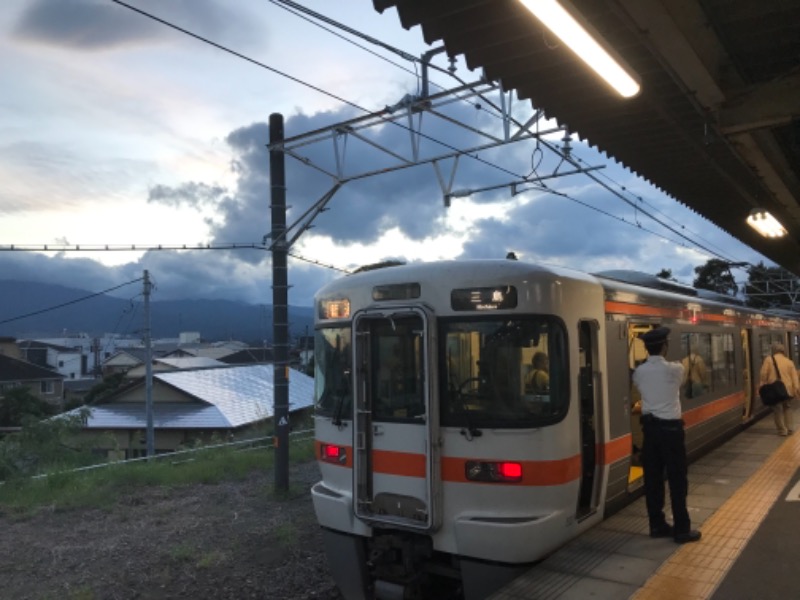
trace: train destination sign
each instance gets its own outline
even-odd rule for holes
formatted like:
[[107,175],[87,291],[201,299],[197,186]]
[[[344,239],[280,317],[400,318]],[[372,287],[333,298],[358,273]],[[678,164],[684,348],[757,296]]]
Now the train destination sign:
[[460,311],[476,311],[507,309],[512,309],[517,307],[517,292],[515,286],[500,286],[496,287],[486,287],[459,289],[455,289],[451,291],[451,306],[453,310]]

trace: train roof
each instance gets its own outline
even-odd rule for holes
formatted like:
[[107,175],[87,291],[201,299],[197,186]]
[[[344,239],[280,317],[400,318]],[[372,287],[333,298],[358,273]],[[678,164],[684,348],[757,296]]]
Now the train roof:
[[565,278],[600,287],[608,292],[637,292],[643,296],[660,297],[673,301],[696,302],[723,307],[735,307],[746,312],[800,321],[800,314],[794,311],[757,309],[747,306],[742,299],[680,283],[636,270],[607,270],[590,274],[565,267],[507,259],[478,259],[417,262],[404,264],[390,263],[371,265],[366,269],[335,280],[317,291],[317,295],[321,296],[363,283],[368,286],[395,283],[401,280],[409,282],[425,280],[443,282],[449,280],[456,286],[487,281],[487,268],[495,281],[522,278],[537,274],[555,279]]
[[746,306],[742,299],[717,292],[700,288],[696,288],[690,285],[659,277],[648,273],[632,270],[608,270],[594,273],[596,277],[630,284],[651,289],[673,292],[683,295],[739,306]]

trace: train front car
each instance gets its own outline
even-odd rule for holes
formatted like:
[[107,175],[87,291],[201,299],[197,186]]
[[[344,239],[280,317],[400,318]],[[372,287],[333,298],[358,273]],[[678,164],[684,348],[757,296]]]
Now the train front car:
[[348,276],[321,289],[315,299],[317,313],[315,346],[316,446],[323,479],[312,488],[315,511],[323,530],[331,572],[346,599],[444,597],[445,589],[470,600],[486,597],[528,566],[602,518],[603,462],[595,453],[603,446],[602,392],[597,374],[605,360],[598,348],[604,322],[603,290],[592,277],[505,260],[432,263],[390,267]]

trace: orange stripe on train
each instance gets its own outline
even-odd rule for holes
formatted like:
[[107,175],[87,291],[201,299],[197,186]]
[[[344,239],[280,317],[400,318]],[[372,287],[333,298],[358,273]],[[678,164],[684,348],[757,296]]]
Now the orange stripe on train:
[[[514,460],[522,465],[523,479],[520,483],[512,485],[535,486],[563,485],[579,478],[581,470],[581,458],[579,454],[564,459],[539,461],[532,460],[524,461]],[[425,478],[427,469],[425,454],[380,450],[375,450],[372,454],[372,467],[374,472],[389,475]],[[738,392],[687,411],[683,415],[687,427],[695,426],[732,409],[743,406],[744,393]],[[596,463],[600,465],[609,465],[629,457],[631,453],[631,434],[626,434],[603,444],[598,444]],[[496,458],[482,458],[448,457],[441,458],[441,477],[443,481],[458,483],[475,483],[467,480],[465,472],[466,462],[470,460],[500,461]],[[343,467],[352,468],[352,447],[347,446],[346,451],[347,459]],[[318,439],[315,443],[318,458],[322,443]]]

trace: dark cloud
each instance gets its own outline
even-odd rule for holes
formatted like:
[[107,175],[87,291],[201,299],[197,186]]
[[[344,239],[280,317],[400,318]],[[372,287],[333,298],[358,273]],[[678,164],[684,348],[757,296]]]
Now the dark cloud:
[[19,37],[53,45],[66,46],[78,49],[92,49],[114,47],[136,42],[152,40],[165,33],[163,26],[143,17],[135,15],[129,10],[102,0],[35,0],[25,10],[15,29],[15,34]]
[[[124,6],[104,0],[33,0],[23,12],[13,34],[21,38],[56,46],[62,46],[80,50],[91,50],[111,48],[161,39],[175,39],[180,33]],[[240,43],[242,38],[253,39],[255,35],[252,25],[240,10],[234,11],[224,3],[213,0],[173,0],[167,4],[155,0],[141,1],[129,3],[134,7],[200,35],[213,37],[235,32]]]
[[226,193],[228,189],[215,185],[211,186],[203,183],[189,182],[176,187],[171,187],[159,184],[152,187],[148,193],[148,202],[162,204],[173,207],[188,206],[196,208],[216,204]]
[[[497,207],[494,215],[472,224],[460,258],[501,258],[513,250],[523,260],[568,266],[588,271],[625,267],[654,273],[670,267],[675,278],[691,283],[694,267],[705,261],[697,253],[678,252],[680,239],[582,174],[545,180],[557,193],[526,191],[512,203],[508,188],[471,195],[470,202]],[[136,261],[117,267],[106,267],[94,261],[92,254],[49,257],[34,253],[0,252],[0,279],[34,279],[98,292],[141,277],[146,268],[155,282],[157,299],[208,298],[234,299],[256,304],[272,302],[271,255],[267,250],[236,249],[232,250],[150,251]],[[437,176],[429,164],[347,183],[332,199],[327,210],[315,219],[313,234],[329,237],[342,247],[373,242],[396,227],[408,238],[403,247],[376,250],[370,256],[352,255],[351,265],[369,263],[391,258],[409,261],[410,247],[446,231],[448,221]],[[270,229],[269,126],[265,123],[254,123],[231,132],[226,139],[234,155],[230,165],[238,180],[234,190],[192,181],[173,187],[158,185],[151,187],[148,200],[173,206],[214,207],[210,227],[212,245],[261,243]],[[514,174],[545,176],[568,167],[530,143],[479,153],[478,158],[462,156],[453,187],[465,191],[509,182]],[[291,157],[286,157],[288,221],[290,225],[334,184],[332,178]],[[292,305],[309,306],[316,290],[342,273],[290,257],[289,300]],[[381,170],[392,162],[372,147],[350,140],[346,151],[345,172]],[[287,137],[353,118],[352,108],[311,115],[292,115],[285,123]],[[651,189],[580,143],[575,150],[591,165],[608,164],[603,177],[626,184],[627,190]],[[366,134],[382,145],[399,149],[408,147],[409,131],[386,124]],[[335,170],[331,140],[296,150],[325,169]],[[476,145],[474,135],[434,126],[426,130],[431,136],[461,148]],[[730,238],[697,220],[698,230],[704,231],[703,243],[730,246]],[[647,197],[653,211],[675,212],[675,201],[655,192]],[[419,150],[424,157],[447,151],[430,140],[422,140]],[[440,174],[446,182],[451,176],[445,164]],[[680,224],[679,230],[689,233],[689,221]],[[324,264],[325,256],[307,256]],[[453,206],[467,201],[454,197]]]
[[[288,214],[287,220],[290,225],[335,184],[335,178],[325,173],[342,173],[342,179],[373,171],[377,175],[345,183],[314,222],[315,233],[329,236],[339,244],[360,243],[371,244],[392,228],[398,228],[412,240],[420,240],[442,232],[443,194],[436,172],[431,164],[387,172],[383,171],[401,163],[396,158],[353,136],[336,140],[341,151],[338,167],[332,138],[296,149],[299,160],[290,156],[285,158]],[[253,223],[265,223],[265,201],[269,193],[269,127],[262,122],[232,132],[226,139],[238,156],[232,163],[239,178],[236,199],[225,207],[226,218],[214,231],[215,240],[242,239],[259,234],[253,230]],[[526,172],[529,159],[527,154],[502,158],[498,152],[486,151],[485,156],[461,156],[454,183],[455,188],[476,188],[508,181],[517,173]],[[440,120],[435,120],[424,130],[426,135],[417,140],[420,156],[424,158],[444,155],[456,148],[471,147],[483,142],[474,133]],[[285,120],[285,137],[320,129],[357,116],[351,107],[339,111],[294,115]],[[390,123],[357,132],[380,146],[411,157],[410,133],[401,120],[401,125]],[[454,118],[475,121],[474,107],[456,108]],[[450,180],[453,160],[443,161],[440,172],[445,182]],[[482,112],[478,116],[483,125],[491,124],[493,118]]]

